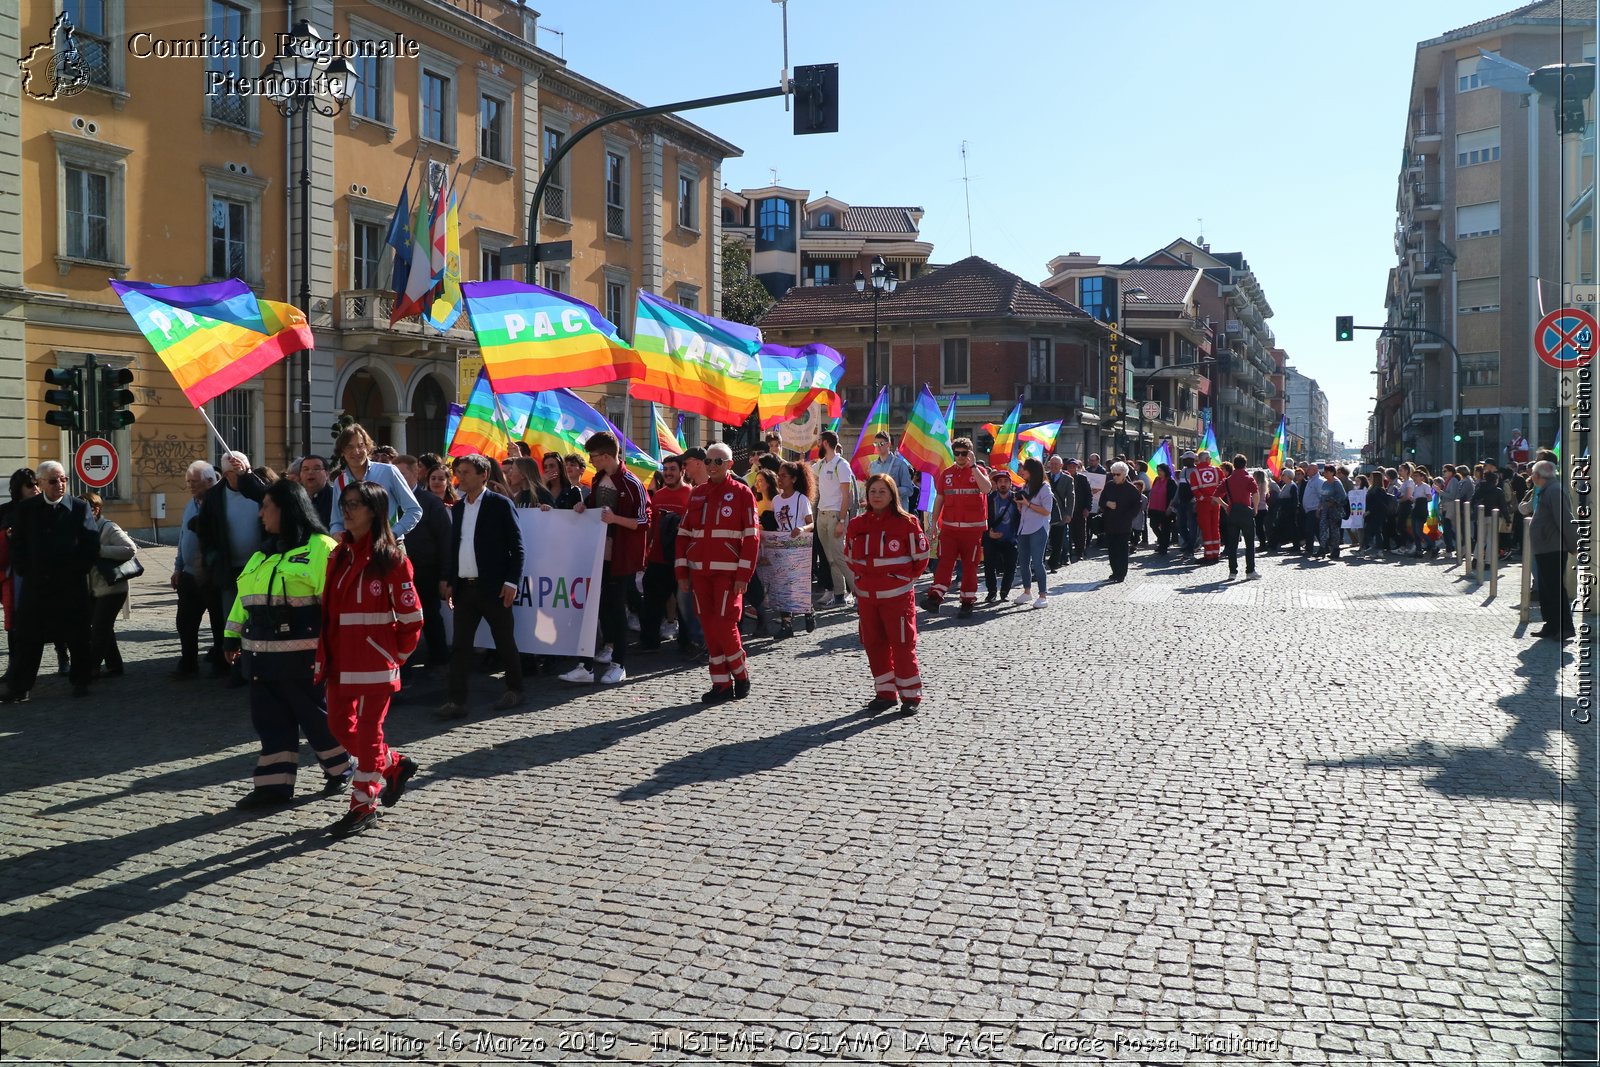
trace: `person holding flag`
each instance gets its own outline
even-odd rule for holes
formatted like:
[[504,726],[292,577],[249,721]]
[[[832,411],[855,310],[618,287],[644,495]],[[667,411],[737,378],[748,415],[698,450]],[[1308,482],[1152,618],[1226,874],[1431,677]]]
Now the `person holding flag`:
[[987,523],[986,498],[992,487],[987,470],[975,461],[972,439],[960,436],[951,443],[955,463],[941,472],[936,480],[938,495],[930,521],[938,525],[940,549],[938,567],[932,584],[924,600],[924,607],[931,612],[937,612],[949,587],[957,560],[962,566],[959,618],[971,617],[977,600],[978,564]]
[[895,482],[903,510],[915,512],[917,490],[915,477],[910,465],[904,457],[891,449],[891,439],[887,429],[874,434],[875,457],[870,460],[868,474],[885,474]]

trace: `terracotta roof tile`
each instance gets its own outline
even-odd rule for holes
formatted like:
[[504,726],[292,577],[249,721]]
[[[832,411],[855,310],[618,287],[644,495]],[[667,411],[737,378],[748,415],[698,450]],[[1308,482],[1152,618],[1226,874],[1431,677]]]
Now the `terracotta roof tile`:
[[914,234],[918,232],[910,213],[913,209],[889,206],[852,206],[847,209],[842,220],[842,228],[847,231],[881,233],[903,233]]
[[[1124,292],[1136,286],[1144,287],[1148,303],[1182,304],[1200,268],[1186,265],[1181,267],[1136,267],[1126,271],[1122,283]],[[1128,304],[1136,306],[1136,298],[1130,298]]]
[[[975,255],[900,284],[895,294],[879,301],[879,322],[884,323],[934,320],[1013,318],[1032,320],[1094,321],[1083,309]],[[873,301],[869,295],[857,293],[851,284],[792,288],[757,324],[763,328],[867,325],[872,321]]]
[[1441,35],[1441,39],[1469,36],[1506,24],[1514,20],[1547,20],[1553,22],[1564,20],[1573,25],[1587,24],[1592,25],[1596,18],[1596,0],[1536,0],[1519,8],[1448,31]]

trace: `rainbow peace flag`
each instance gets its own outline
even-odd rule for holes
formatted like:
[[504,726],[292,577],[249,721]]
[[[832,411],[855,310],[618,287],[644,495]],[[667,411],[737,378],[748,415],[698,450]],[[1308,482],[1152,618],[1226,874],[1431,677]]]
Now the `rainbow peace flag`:
[[610,422],[575,393],[564,388],[535,393],[522,438],[529,445],[535,460],[541,461],[546,451],[561,454],[582,451],[583,444],[593,432],[613,429]]
[[1439,540],[1442,535],[1442,531],[1440,515],[1439,494],[1436,490],[1430,489],[1431,494],[1423,527],[1423,534],[1430,539]]
[[446,429],[442,450],[447,456],[449,445],[454,439],[465,410],[464,405],[456,403],[449,403],[447,412]]
[[949,423],[928,386],[924,382],[910,413],[899,443],[899,450],[912,468],[925,476],[935,475],[953,464]]
[[631,389],[633,397],[662,403],[730,425],[741,424],[755,408],[764,383],[757,353],[761,346],[761,332],[752,326],[726,321],[681,307],[640,289],[637,297],[634,348],[643,365]]
[[877,432],[888,432],[889,390],[885,385],[880,391],[867,415],[861,433],[850,461],[850,465],[858,480],[864,481],[870,473],[869,465],[875,454],[873,442]]
[[304,313],[288,303],[258,300],[252,290],[238,278],[217,282],[192,286],[167,286],[154,283],[111,281],[110,286],[189,400],[197,408],[240,383],[249,380],[291,352],[313,349],[313,335]]
[[678,424],[678,431],[674,432],[663,420],[659,407],[651,401],[650,408],[656,443],[656,459],[662,459],[671,455],[680,455],[687,449],[681,437],[681,415]]
[[1219,464],[1222,460],[1221,454],[1208,409],[1206,417],[1202,445],[1202,449],[1208,452],[1213,461]]
[[844,360],[841,354],[825,344],[813,343],[798,349],[775,344],[763,344],[758,351],[763,384],[758,399],[761,429],[767,429],[800,416],[815,402],[821,401],[828,405],[830,416],[838,416],[843,406],[836,389],[844,370]]
[[1163,439],[1146,464],[1147,483],[1153,486],[1158,475],[1158,467],[1162,464],[1166,464],[1171,471],[1177,467],[1169,442]]
[[593,385],[642,375],[645,368],[638,355],[617,336],[617,329],[592,306],[564,294],[535,285],[503,280],[465,283],[461,286],[484,363],[498,393],[536,392]]
[[1017,470],[1018,452],[1018,439],[1022,402],[1020,398],[1004,421],[993,434],[994,444],[990,459],[990,467],[1006,467],[1012,470]]
[[497,396],[485,371],[481,369],[447,447],[447,454],[453,456],[479,454],[501,460],[509,455],[509,443],[519,437],[533,405],[533,398],[527,394]]
[[607,418],[607,426],[617,439],[623,466],[631,473],[648,489],[654,474],[662,470],[662,462],[648,452],[641,448],[623,433],[624,432]]
[[1280,418],[1280,424],[1275,433],[1271,448],[1266,459],[1266,466],[1271,475],[1275,478],[1279,475],[1287,459],[1287,418]]

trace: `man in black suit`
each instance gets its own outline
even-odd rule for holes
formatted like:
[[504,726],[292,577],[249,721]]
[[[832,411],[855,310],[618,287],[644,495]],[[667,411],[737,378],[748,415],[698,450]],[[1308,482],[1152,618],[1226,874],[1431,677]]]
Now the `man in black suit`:
[[486,620],[505,670],[506,692],[494,703],[495,710],[509,710],[523,701],[523,671],[515,639],[512,609],[524,571],[523,542],[514,504],[509,498],[486,489],[490,463],[483,455],[475,454],[454,459],[453,469],[464,496],[452,510],[452,547],[440,585],[440,596],[450,602],[455,614],[447,701],[436,714],[441,720],[466,718],[466,701],[475,637],[480,621]]
[[86,579],[100,553],[99,527],[87,502],[67,495],[67,475],[62,464],[48,460],[39,465],[37,475],[43,493],[18,502],[10,514],[10,543],[12,564],[21,583],[17,622],[12,631],[15,659],[8,688],[0,703],[25,703],[36,679],[45,643],[64,640],[71,659],[70,678],[73,696],[88,696],[93,664],[90,654],[91,599]]
[[302,458],[299,464],[298,474],[300,483],[307,493],[325,529],[329,528],[332,520],[336,494],[329,480],[327,461],[322,455],[308,454]]

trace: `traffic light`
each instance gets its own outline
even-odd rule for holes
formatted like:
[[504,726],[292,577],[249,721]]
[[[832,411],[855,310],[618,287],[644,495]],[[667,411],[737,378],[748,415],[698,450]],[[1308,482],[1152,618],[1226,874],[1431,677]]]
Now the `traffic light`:
[[46,390],[44,396],[46,404],[54,405],[58,410],[46,412],[45,421],[49,425],[78,432],[84,431],[84,386],[83,367],[46,370],[44,377],[47,385],[55,387]]
[[1453,436],[1453,441],[1459,444],[1463,440],[1463,436],[1459,433],[1455,433]]
[[98,421],[97,430],[101,433],[110,433],[131,425],[135,422],[135,417],[127,408],[136,401],[135,394],[126,387],[132,383],[134,375],[130,369],[102,366],[98,368],[99,388],[96,393]]
[[838,132],[838,63],[797,66],[793,79],[794,110],[793,131],[795,135]]
[[1336,341],[1343,342],[1351,341],[1353,337],[1353,316],[1336,316]]

